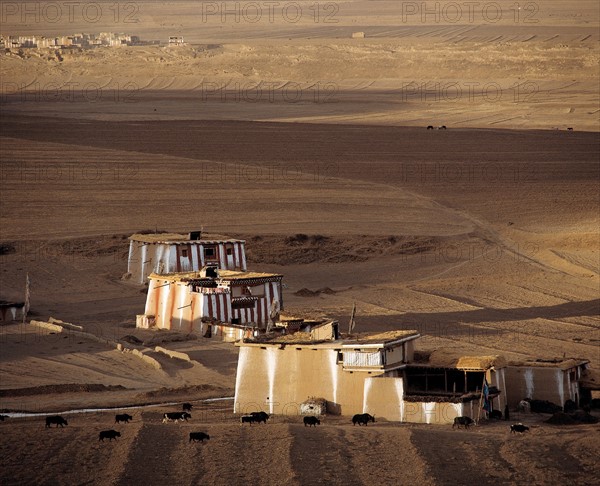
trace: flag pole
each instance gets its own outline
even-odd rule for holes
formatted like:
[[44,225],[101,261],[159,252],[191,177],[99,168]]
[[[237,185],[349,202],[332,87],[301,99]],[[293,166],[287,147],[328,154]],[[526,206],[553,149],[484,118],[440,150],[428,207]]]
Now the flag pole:
[[482,384],[480,400],[479,405],[478,413],[477,424],[479,424],[480,417],[481,415],[482,405],[484,393],[484,389],[486,381],[486,373],[484,370],[484,376]]
[[356,303],[354,302],[353,306],[349,323],[349,327],[348,334],[351,334],[355,326],[355,319],[356,307]]
[[25,324],[26,318],[29,310],[30,304],[30,281],[28,272],[26,273],[25,292],[25,296],[24,303],[22,311],[22,324]]

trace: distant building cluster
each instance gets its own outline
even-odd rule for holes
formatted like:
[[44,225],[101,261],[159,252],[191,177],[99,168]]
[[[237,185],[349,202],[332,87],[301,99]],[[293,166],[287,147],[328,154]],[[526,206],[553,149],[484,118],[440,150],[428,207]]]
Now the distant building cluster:
[[103,32],[98,34],[80,33],[64,36],[51,37],[39,36],[0,36],[0,48],[62,48],[77,47],[84,48],[107,47],[135,46],[144,45],[159,45],[160,41],[142,41],[139,36],[122,33]]

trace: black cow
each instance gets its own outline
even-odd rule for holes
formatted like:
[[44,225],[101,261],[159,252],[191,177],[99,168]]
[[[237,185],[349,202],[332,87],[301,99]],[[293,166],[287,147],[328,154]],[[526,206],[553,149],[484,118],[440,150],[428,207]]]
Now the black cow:
[[191,412],[193,405],[187,402],[182,404],[182,410],[186,412]]
[[58,416],[47,416],[46,419],[46,428],[50,428],[51,424],[56,424],[57,428],[59,425],[63,427],[68,424],[67,420],[66,420],[61,416],[56,415]]
[[362,413],[364,414],[358,414],[354,415],[352,419],[353,425],[359,424],[360,425],[358,426],[363,425],[367,426],[369,421],[373,422],[374,424],[375,420],[374,417],[367,413]]
[[452,428],[456,427],[460,428],[461,425],[465,427],[467,430],[470,425],[474,424],[474,421],[469,417],[465,416],[461,416],[459,417],[455,417],[454,420]]
[[313,426],[320,425],[320,421],[317,417],[311,416],[307,416],[303,419],[305,427],[306,426]]
[[571,413],[576,411],[577,409],[578,408],[576,403],[572,400],[568,399],[565,403],[563,408],[565,413]]
[[115,423],[118,423],[123,422],[127,423],[130,421],[128,420],[133,420],[133,417],[127,414],[117,414],[115,417]]
[[502,418],[502,412],[499,410],[493,410],[489,412],[489,417],[490,419],[494,419],[501,420]]
[[121,436],[121,435],[118,431],[112,430],[104,430],[99,433],[99,441],[103,441],[107,437],[111,442],[114,438],[116,441],[116,438]]
[[427,128],[427,130],[432,130],[435,128],[431,125],[430,124]]
[[203,432],[190,432],[189,437],[189,442],[195,441],[199,441],[202,442],[206,439],[207,440],[211,439],[209,435]]
[[514,424],[510,426],[510,432],[513,433],[523,433],[527,431],[529,431],[529,427],[522,424],[523,423],[517,423],[519,424]]
[[0,415],[0,421],[4,421],[4,420],[9,418],[9,416],[5,415]]
[[259,412],[251,412],[250,416],[254,417],[254,421],[259,423],[264,422],[266,425],[267,420],[271,417],[265,412],[261,411]]
[[243,426],[244,423],[249,423],[250,425],[256,421],[256,419],[254,416],[250,415],[244,415],[246,416],[241,416],[240,421],[240,422]]
[[186,412],[168,412],[163,414],[163,421],[161,422],[165,423],[169,421],[187,421],[190,417],[191,419],[191,414],[190,414]]

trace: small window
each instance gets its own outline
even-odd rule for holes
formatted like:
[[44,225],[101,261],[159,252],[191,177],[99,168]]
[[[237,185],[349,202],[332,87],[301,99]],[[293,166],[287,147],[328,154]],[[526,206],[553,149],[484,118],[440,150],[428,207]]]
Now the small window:
[[215,259],[216,257],[216,251],[215,247],[211,246],[209,247],[205,247],[204,250],[204,254],[206,259]]
[[181,257],[185,257],[186,258],[188,257],[188,253],[187,249],[182,249],[181,252]]
[[231,256],[233,253],[233,249],[231,248],[227,248],[226,250],[226,254],[229,256]]
[[336,361],[339,365],[339,363],[343,363],[343,352],[339,351],[338,353],[337,351],[337,361]]

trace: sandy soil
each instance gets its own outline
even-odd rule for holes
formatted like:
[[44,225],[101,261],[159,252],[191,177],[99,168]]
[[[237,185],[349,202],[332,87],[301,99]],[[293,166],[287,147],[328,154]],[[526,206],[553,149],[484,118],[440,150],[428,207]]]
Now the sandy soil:
[[[153,122],[87,122],[84,128],[68,120],[49,133],[46,120],[2,119],[4,166],[3,213],[2,298],[20,299],[26,271],[32,280],[32,317],[56,316],[102,336],[120,339],[130,334],[150,343],[154,335],[134,328],[134,316],[143,309],[145,294],[119,278],[126,271],[127,234],[152,227],[183,231],[200,226],[247,239],[251,267],[285,274],[287,310],[338,317],[344,324],[355,301],[360,331],[416,327],[423,335],[420,348],[453,347],[467,353],[502,353],[509,357],[583,356],[600,367],[597,167],[596,135],[587,133],[466,130],[447,132],[411,129],[241,123],[199,123],[169,127]],[[250,481],[279,485],[282,478],[295,484],[332,483],[370,484],[372,477],[385,484],[402,484],[402,477],[418,478],[417,484],[455,484],[465,479],[464,457],[482,466],[469,471],[467,481],[547,484],[558,480],[591,485],[598,473],[588,447],[598,427],[545,428],[528,437],[510,437],[504,424],[458,443],[459,451],[448,457],[445,451],[457,448],[456,435],[446,427],[353,429],[343,423],[308,432],[301,425],[272,424],[256,431],[240,430],[228,404],[217,420],[208,415],[198,423],[216,439],[202,446],[186,444],[188,425],[163,428],[157,411],[144,412],[117,444],[97,444],[97,431],[111,426],[111,415],[91,420],[82,415],[66,430],[43,431],[40,419],[10,419],[9,433],[28,437],[28,457],[46,464],[40,471],[15,466],[26,462],[24,449],[13,449],[11,435],[3,437],[5,477],[21,483],[32,476],[59,478],[70,485],[74,468],[81,482],[92,481],[100,467],[107,484],[162,480],[171,476],[186,484]],[[0,364],[3,409],[55,412],[86,406],[111,406],[193,400],[232,394],[237,349],[202,338],[162,344],[192,354],[193,364],[158,357],[165,369],[161,372],[109,348],[12,325],[0,326],[3,352]],[[16,397],[13,390],[55,383],[122,385],[126,390],[34,394]],[[63,467],[74,447],[85,449],[85,462]],[[248,441],[260,455],[274,458],[269,469],[257,466],[256,453],[248,454]],[[234,451],[241,463],[234,468],[213,450]],[[290,182],[278,170],[301,165]],[[323,181],[316,177],[320,159],[329,164]],[[555,466],[557,457],[569,457],[570,469]],[[39,433],[54,434],[54,441],[35,442]],[[92,181],[83,178],[91,166],[98,175]],[[179,191],[193,180],[201,190]],[[526,458],[514,449],[516,441],[529,452]],[[210,164],[206,177],[197,174],[204,163]],[[304,296],[323,287],[334,291]],[[101,137],[86,136],[86,130],[103,133]],[[327,148],[322,159],[315,145]]]
[[[597,484],[598,426],[548,426],[538,416],[514,417],[534,425],[529,436],[509,436],[506,424],[488,424],[468,432],[447,427],[377,423],[367,428],[351,427],[346,417],[327,417],[319,429],[306,429],[294,418],[277,417],[266,426],[241,429],[228,401],[202,405],[201,399],[232,396],[238,350],[234,346],[212,340],[135,329],[135,315],[143,311],[145,293],[120,278],[126,270],[127,235],[140,230],[205,231],[246,238],[250,267],[285,274],[287,311],[334,316],[344,325],[355,302],[358,330],[419,329],[421,348],[452,347],[467,353],[501,353],[511,358],[581,356],[600,368],[600,222],[598,114],[598,13],[596,1],[544,2],[515,21],[510,1],[500,0],[504,17],[496,23],[480,21],[453,23],[402,15],[397,2],[340,2],[335,25],[304,16],[297,22],[222,22],[217,15],[204,18],[196,2],[137,2],[139,22],[125,23],[105,15],[91,26],[76,15],[73,22],[1,22],[1,34],[54,35],[77,32],[124,31],[151,39],[183,34],[189,45],[182,48],[143,47],[64,53],[24,51],[0,54],[2,97],[0,104],[0,300],[22,300],[26,272],[31,277],[32,318],[44,320],[52,316],[83,326],[86,331],[142,349],[160,345],[191,354],[191,363],[150,354],[163,365],[160,371],[107,345],[14,323],[0,322],[0,411],[61,412],[69,409],[195,401],[191,423],[162,425],[161,412],[179,407],[135,409],[133,424],[116,426],[123,434],[116,443],[97,442],[98,431],[114,427],[112,412],[69,415],[69,427],[45,431],[41,417],[13,418],[0,423],[1,484],[238,484],[500,484]],[[466,86],[499,85],[502,97],[492,101],[480,91],[467,97]],[[186,442],[189,430],[206,430],[212,439],[204,445]],[[96,100],[78,89],[88,82],[101,97]],[[454,100],[451,93],[448,83],[458,83],[463,95]],[[366,39],[348,39],[353,31],[366,31]],[[290,90],[299,87],[301,98],[290,102]],[[429,125],[448,125],[448,130],[424,130]],[[522,22],[530,14],[540,22]]]
[[[595,458],[599,452],[598,441],[589,439],[599,432],[598,426],[558,427],[542,424],[534,425],[530,433],[522,436],[510,435],[506,423],[493,423],[467,431],[438,427],[377,422],[367,427],[352,427],[345,418],[326,418],[318,428],[305,428],[297,418],[276,418],[266,425],[241,427],[235,416],[213,406],[194,411],[189,423],[161,424],[162,409],[132,413],[135,419],[129,424],[114,425],[114,415],[109,412],[70,416],[68,427],[44,430],[43,418],[22,419],[19,425],[3,423],[0,447],[5,484],[44,483],[77,484],[129,484],[141,482],[158,486],[177,478],[178,484],[283,484],[340,484],[367,485],[375,482],[386,485],[407,484],[465,484],[476,481],[483,484],[527,484],[541,485],[560,480],[571,484],[592,485],[600,472]],[[114,442],[98,441],[98,431],[112,428],[118,430],[122,436]],[[206,443],[188,443],[189,431],[203,431],[211,436]],[[32,456],[39,458],[39,468],[21,467]]]
[[[236,3],[241,15],[221,15],[221,4],[215,4],[218,11],[211,14],[209,4],[191,2],[136,2],[137,12],[124,12],[116,21],[108,3],[95,23],[86,22],[82,13],[74,12],[68,22],[44,22],[42,8],[39,22],[23,22],[21,12],[7,14],[0,31],[6,35],[66,35],[81,32],[125,32],[166,43],[169,35],[183,35],[188,44],[177,48],[146,46],[62,52],[19,49],[0,55],[3,111],[8,114],[52,115],[59,103],[62,116],[80,119],[160,120],[239,119],[413,126],[444,125],[453,127],[554,128],[598,131],[600,113],[597,99],[600,21],[595,0],[578,1],[575,13],[571,2],[558,1],[524,4],[520,12],[510,0],[466,6],[455,2],[417,3],[378,2],[373,14],[373,2],[361,1],[313,4],[303,2],[298,20],[291,21],[280,9],[289,3],[282,2],[270,18],[267,7],[261,8],[262,19],[254,23],[249,3]],[[365,39],[350,39],[351,33],[365,31]],[[425,14],[425,9],[439,9],[438,15]],[[137,22],[124,22],[127,13]]]

